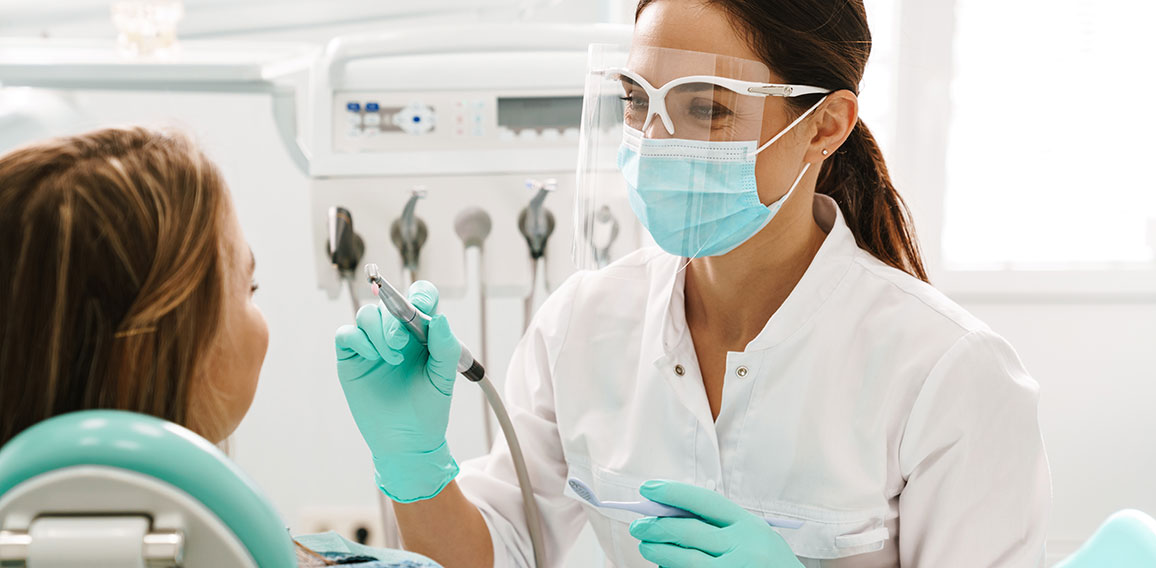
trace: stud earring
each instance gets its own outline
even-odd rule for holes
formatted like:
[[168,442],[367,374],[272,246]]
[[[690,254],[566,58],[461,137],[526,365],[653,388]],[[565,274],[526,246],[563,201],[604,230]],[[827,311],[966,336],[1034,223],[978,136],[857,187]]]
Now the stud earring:
[[830,152],[826,149],[823,149],[822,151],[822,155],[824,156],[828,156]]

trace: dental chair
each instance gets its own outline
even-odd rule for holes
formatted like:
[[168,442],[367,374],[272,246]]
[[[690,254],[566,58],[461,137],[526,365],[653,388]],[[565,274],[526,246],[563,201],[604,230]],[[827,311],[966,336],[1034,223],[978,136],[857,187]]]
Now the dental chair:
[[0,449],[0,567],[30,566],[34,568],[91,567],[279,568],[297,566],[294,546],[284,523],[253,482],[215,446],[185,428],[154,417],[122,411],[84,411],[54,417],[25,430]]

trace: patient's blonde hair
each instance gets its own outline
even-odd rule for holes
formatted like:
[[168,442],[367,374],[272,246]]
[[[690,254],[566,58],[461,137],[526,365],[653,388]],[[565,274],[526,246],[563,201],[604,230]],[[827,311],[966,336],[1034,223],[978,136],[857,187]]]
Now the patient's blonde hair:
[[204,434],[211,416],[189,417],[190,388],[220,321],[223,292],[223,219],[228,197],[220,172],[186,136],[142,128],[117,128],[36,143],[0,156],[0,446],[25,428],[52,416],[80,409],[119,409],[140,412],[171,420]]

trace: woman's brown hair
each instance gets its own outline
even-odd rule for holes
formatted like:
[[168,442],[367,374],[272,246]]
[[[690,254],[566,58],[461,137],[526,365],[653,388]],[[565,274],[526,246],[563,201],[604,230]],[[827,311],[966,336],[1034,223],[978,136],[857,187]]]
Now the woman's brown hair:
[[[873,44],[862,0],[701,0],[706,4],[721,7],[763,61],[787,83],[811,85],[836,90],[847,90],[856,94]],[[825,161],[818,179],[816,191],[830,196],[837,202],[859,246],[884,262],[925,281],[927,277],[908,208],[891,181],[881,150],[867,126],[860,119],[845,143]],[[821,94],[786,99],[799,115],[818,101]],[[640,0],[636,10],[637,15],[655,0]]]
[[121,409],[149,414],[192,427],[188,410],[191,383],[215,333],[222,306],[222,214],[228,198],[222,178],[210,161],[184,136],[141,128],[105,130],[33,144],[0,156],[0,446],[27,427],[52,416],[80,409]]

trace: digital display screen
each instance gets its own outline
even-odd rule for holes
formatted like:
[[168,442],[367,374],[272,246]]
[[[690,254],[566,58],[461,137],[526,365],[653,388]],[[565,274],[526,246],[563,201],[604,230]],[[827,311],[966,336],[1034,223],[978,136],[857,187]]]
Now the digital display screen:
[[565,96],[563,97],[531,97],[499,98],[497,102],[497,119],[498,125],[512,130],[552,128],[556,129],[579,128],[581,119],[582,96]]

